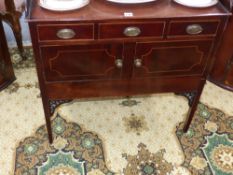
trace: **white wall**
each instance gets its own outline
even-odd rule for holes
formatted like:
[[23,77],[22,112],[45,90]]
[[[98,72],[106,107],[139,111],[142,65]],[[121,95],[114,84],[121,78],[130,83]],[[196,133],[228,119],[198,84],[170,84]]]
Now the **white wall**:
[[[23,43],[26,47],[26,45],[30,45],[31,44],[30,35],[28,27],[27,22],[24,15],[23,15],[20,20],[22,29],[23,41]],[[16,46],[15,37],[14,39],[13,33],[11,29],[8,24],[4,23],[3,22],[5,33],[6,33],[6,37],[8,42],[8,45],[12,47]]]

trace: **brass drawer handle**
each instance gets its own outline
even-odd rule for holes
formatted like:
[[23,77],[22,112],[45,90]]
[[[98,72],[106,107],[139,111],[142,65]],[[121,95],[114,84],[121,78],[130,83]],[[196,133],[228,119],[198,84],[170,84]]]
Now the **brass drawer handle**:
[[191,24],[193,25],[188,25],[186,29],[186,32],[191,35],[195,35],[199,34],[203,32],[203,27],[201,25],[197,24]]
[[76,34],[74,30],[70,29],[60,29],[59,31],[58,29],[57,36],[58,38],[63,39],[69,39],[74,38],[74,37]]
[[140,35],[141,32],[140,28],[136,27],[127,27],[126,29],[125,27],[124,34],[125,36],[134,37]]
[[142,60],[140,59],[135,59],[134,61],[134,65],[137,67],[141,67],[142,65]]
[[118,68],[122,68],[123,66],[123,60],[121,59],[116,59],[115,62],[116,67]]

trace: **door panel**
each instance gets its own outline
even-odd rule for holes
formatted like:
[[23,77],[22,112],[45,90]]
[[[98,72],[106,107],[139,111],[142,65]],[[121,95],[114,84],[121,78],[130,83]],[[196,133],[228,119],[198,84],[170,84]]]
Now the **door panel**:
[[[141,77],[167,76],[183,76],[198,75],[202,75],[205,69],[207,62],[209,58],[210,48],[211,50],[212,41],[208,40],[207,41],[177,42],[162,43],[150,42],[146,43],[140,42],[136,44],[136,48],[134,61],[133,76],[134,78]],[[137,65],[136,61],[140,61],[141,63]]]
[[115,64],[116,59],[122,59],[122,45],[118,44],[113,45],[101,44],[96,45],[92,44],[87,45],[65,46],[51,46],[41,47],[41,53],[43,60],[45,73],[45,77],[47,81],[60,81],[65,80],[86,81],[90,81],[112,79],[117,79],[121,78],[122,68],[118,68]]

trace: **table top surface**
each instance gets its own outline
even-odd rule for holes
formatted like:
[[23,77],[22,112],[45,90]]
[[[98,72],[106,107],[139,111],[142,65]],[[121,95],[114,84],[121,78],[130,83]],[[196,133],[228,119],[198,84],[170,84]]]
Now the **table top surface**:
[[[28,8],[28,15],[27,17],[29,21],[62,21],[66,20],[71,21],[91,21],[112,20],[131,19],[135,19],[174,18],[190,17],[211,16],[215,16],[230,15],[229,10],[228,12],[220,2],[216,5],[211,7],[205,8],[192,8],[183,6],[176,3],[171,0],[158,0],[153,2],[141,4],[136,4],[132,5],[112,3],[105,0],[90,0],[90,3],[86,6],[80,9],[75,10],[71,11],[61,12],[51,11],[43,8],[39,6],[39,0],[32,0],[30,5]],[[133,15],[129,17],[125,16],[125,13],[130,13]]]

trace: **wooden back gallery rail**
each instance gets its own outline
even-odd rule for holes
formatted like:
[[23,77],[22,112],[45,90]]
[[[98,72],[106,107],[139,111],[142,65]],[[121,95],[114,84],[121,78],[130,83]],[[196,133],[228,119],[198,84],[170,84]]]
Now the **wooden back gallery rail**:
[[[87,98],[114,97],[131,96],[155,93],[172,92],[186,96],[189,100],[190,109],[188,113],[184,126],[184,132],[187,131],[191,122],[195,111],[207,77],[214,62],[215,55],[219,45],[229,18],[231,14],[229,10],[220,2],[215,6],[201,9],[185,7],[178,4],[170,0],[158,0],[153,2],[137,5],[116,4],[108,2],[104,0],[91,0],[90,4],[81,9],[61,13],[43,9],[38,4],[39,0],[34,0],[29,3],[27,12],[29,25],[36,61],[37,69],[48,131],[49,140],[52,144],[51,116],[56,106],[60,104],[74,99]],[[129,16],[125,14],[132,14]]]

